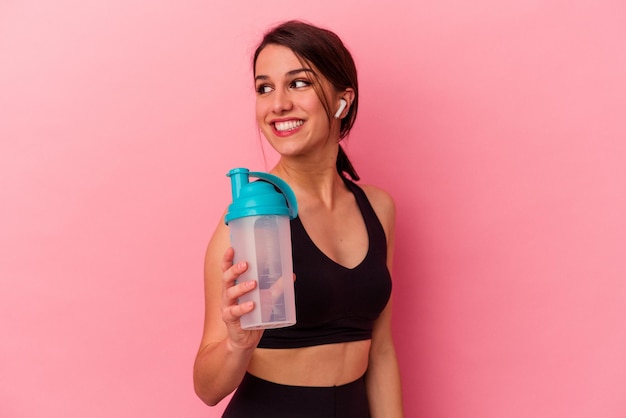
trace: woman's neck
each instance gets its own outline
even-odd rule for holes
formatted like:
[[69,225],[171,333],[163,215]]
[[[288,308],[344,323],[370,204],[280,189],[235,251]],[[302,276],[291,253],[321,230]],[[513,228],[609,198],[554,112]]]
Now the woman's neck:
[[281,158],[271,172],[289,183],[299,200],[305,201],[314,200],[320,201],[332,208],[337,192],[345,187],[342,179],[337,171],[335,159],[332,160],[332,164],[304,164]]

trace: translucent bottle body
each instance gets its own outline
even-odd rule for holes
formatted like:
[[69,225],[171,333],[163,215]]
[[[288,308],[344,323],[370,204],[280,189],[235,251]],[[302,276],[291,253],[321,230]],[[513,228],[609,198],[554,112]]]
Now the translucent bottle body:
[[239,303],[253,301],[255,305],[254,310],[241,318],[241,324],[243,329],[260,329],[284,327],[295,324],[295,300],[294,293],[290,227],[289,218],[285,216],[265,215],[261,216],[250,216],[232,220],[229,224],[232,245],[235,251],[235,262],[248,261],[248,270],[238,278],[238,283],[250,280],[258,281],[257,289],[241,297]]

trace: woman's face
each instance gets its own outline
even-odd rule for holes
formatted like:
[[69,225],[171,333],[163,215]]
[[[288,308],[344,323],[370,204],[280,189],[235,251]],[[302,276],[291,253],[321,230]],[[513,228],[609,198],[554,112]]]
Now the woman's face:
[[[257,92],[256,107],[256,115],[258,126],[272,146],[282,155],[298,156],[328,147],[336,146],[339,134],[339,121],[334,119],[329,123],[328,116],[323,105],[318,96],[316,89],[324,91],[331,104],[339,102],[339,94],[332,88],[327,80],[313,68],[305,68],[292,51],[286,47],[270,44],[263,49],[258,56],[255,67],[255,87]],[[315,83],[321,83],[314,88]]]

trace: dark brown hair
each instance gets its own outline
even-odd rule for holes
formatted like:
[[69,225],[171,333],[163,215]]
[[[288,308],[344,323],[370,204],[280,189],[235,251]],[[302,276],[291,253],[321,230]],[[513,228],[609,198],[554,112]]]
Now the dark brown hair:
[[[356,67],[353,58],[339,37],[329,30],[317,27],[301,21],[292,20],[283,23],[273,28],[266,33],[254,54],[253,61],[253,72],[255,71],[256,61],[261,51],[270,44],[283,46],[291,49],[302,63],[316,68],[331,84],[338,92],[350,88],[354,90],[354,98],[345,117],[341,120],[340,129],[340,139],[345,138],[353,127],[357,114],[359,93]],[[360,179],[340,144],[336,164],[337,170],[342,176],[345,171],[354,181]],[[321,89],[315,88],[330,121],[333,116],[327,99]]]

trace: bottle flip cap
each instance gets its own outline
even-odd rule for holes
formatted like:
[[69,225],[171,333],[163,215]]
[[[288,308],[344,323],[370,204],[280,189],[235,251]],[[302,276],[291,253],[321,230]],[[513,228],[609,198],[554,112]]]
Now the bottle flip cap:
[[[288,216],[293,220],[297,215],[297,203],[295,195],[290,186],[283,180],[278,177],[268,173],[260,172],[251,172],[246,168],[236,168],[229,171],[227,175],[231,180],[231,186],[233,202],[229,206],[225,219],[226,225],[232,220],[248,216],[265,215],[271,215]],[[249,183],[249,176],[258,178],[265,181]],[[276,191],[275,187],[279,189],[280,193]]]

